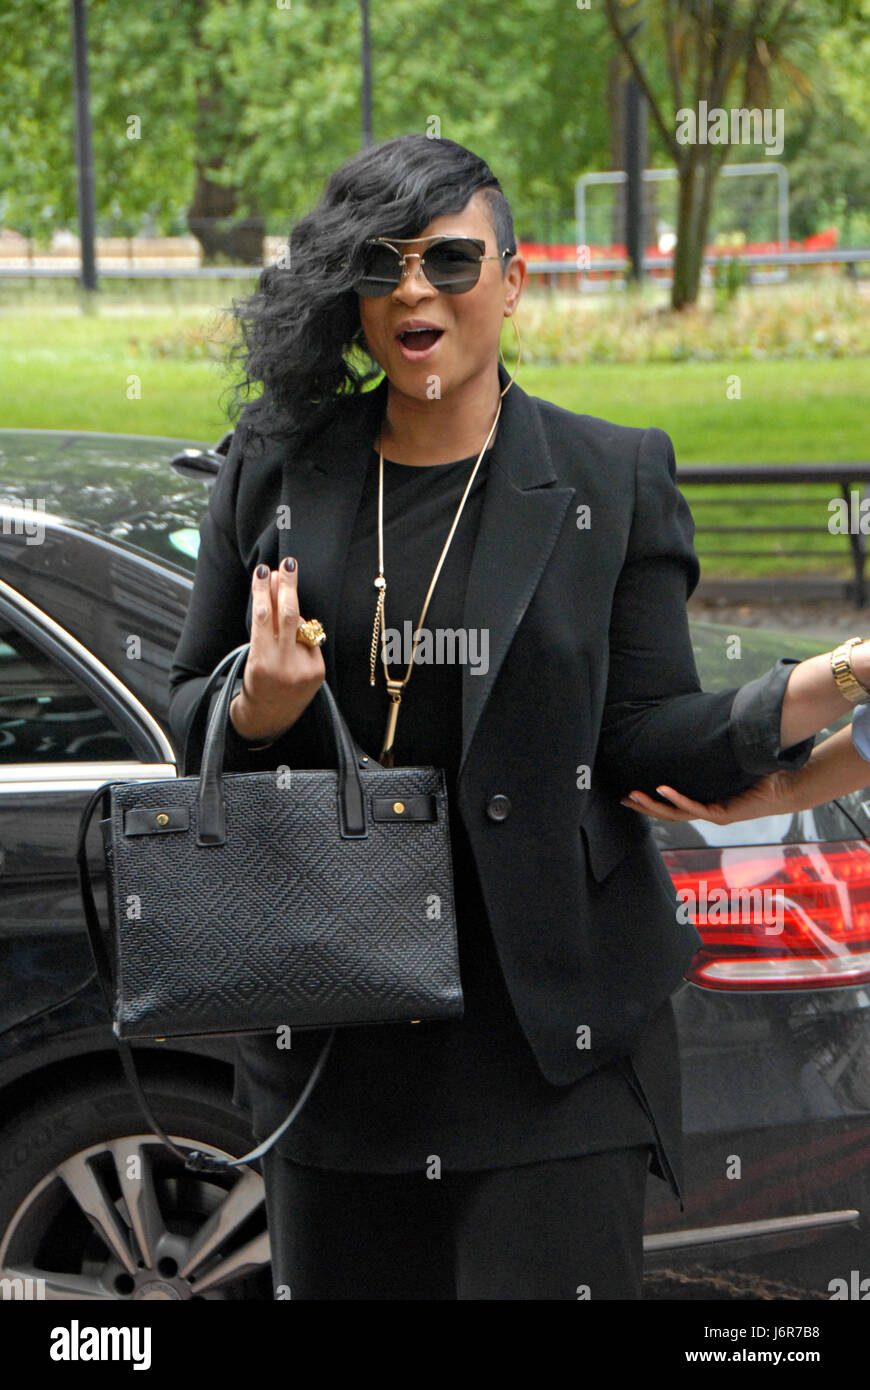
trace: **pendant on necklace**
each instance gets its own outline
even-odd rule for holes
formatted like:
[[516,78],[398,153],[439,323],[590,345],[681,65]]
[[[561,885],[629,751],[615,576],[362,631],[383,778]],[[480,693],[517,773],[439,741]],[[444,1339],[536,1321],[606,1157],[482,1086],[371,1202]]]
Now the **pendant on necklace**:
[[385,768],[394,766],[392,749],[400,706],[404,682],[391,679],[387,679],[387,688],[391,703],[388,715],[383,746],[379,760]]

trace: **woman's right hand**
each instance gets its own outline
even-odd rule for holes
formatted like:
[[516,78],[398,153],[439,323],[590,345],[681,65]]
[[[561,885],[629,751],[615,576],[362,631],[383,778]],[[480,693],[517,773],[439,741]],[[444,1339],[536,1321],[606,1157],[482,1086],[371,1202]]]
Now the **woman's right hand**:
[[248,741],[275,740],[299,718],[325,679],[325,664],[320,647],[297,641],[296,636],[300,618],[298,600],[298,564],[288,571],[285,560],[276,572],[263,565],[256,567],[267,572],[263,576],[255,572],[252,578],[252,614],[250,647],[244,667],[242,691],[230,703],[230,718],[238,733]]

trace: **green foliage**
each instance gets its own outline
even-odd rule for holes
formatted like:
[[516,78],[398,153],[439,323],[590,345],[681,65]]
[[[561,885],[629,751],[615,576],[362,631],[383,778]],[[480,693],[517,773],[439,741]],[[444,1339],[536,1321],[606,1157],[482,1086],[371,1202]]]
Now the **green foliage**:
[[[441,0],[371,0],[374,139],[440,128],[440,134],[469,146],[489,162],[515,202],[531,207],[545,202],[571,207],[576,174],[608,160],[604,80],[610,42],[601,16],[566,7],[563,0],[519,0],[507,7],[499,0],[446,8]],[[236,176],[246,188],[256,184],[262,207],[274,225],[288,226],[318,197],[332,169],[360,147],[360,33],[358,0],[334,0],[328,5],[296,0],[289,11],[260,5],[210,8],[206,30],[210,39],[229,49],[228,36],[245,16],[246,41],[235,45],[220,74],[240,114],[242,140],[231,162]]]
[[[98,216],[105,231],[124,234],[137,228],[144,213],[159,219],[167,210],[186,206],[193,188],[193,127],[196,71],[204,65],[194,43],[200,0],[149,0],[149,6],[119,4],[119,0],[91,0],[87,8],[90,51],[90,87]],[[0,134],[0,189],[5,189],[0,216],[5,224],[46,240],[55,228],[77,226],[74,129],[72,41],[68,6],[45,0],[5,0],[0,12],[0,49],[4,54],[4,87]],[[141,119],[141,139],[128,139],[131,115]]]
[[[557,364],[746,361],[863,357],[870,356],[870,316],[867,299],[843,275],[780,287],[755,287],[740,294],[738,286],[745,269],[731,260],[720,264],[721,284],[714,287],[709,308],[706,299],[689,312],[675,313],[661,307],[652,288],[640,298],[614,290],[594,299],[525,295],[516,314],[522,336],[524,363]],[[505,334],[506,354],[510,346],[509,335]]]
[[736,255],[726,259],[719,259],[713,267],[714,305],[717,312],[721,312],[735,297],[739,288],[747,281],[747,272],[745,266]]
[[[275,232],[285,231],[318,196],[330,172],[360,144],[360,25],[358,0],[293,0],[289,8],[247,0],[152,0],[144,7],[118,0],[88,0],[88,32],[97,208],[101,231],[123,234],[136,229],[147,214],[161,231],[174,230],[193,193],[195,161],[208,166],[211,182],[241,189],[239,212],[260,211]],[[613,48],[601,15],[557,0],[483,0],[447,9],[441,0],[371,0],[375,140],[430,128],[437,117],[441,135],[468,145],[489,161],[514,201],[525,207],[572,207],[574,180],[584,169],[609,166],[605,71]],[[0,128],[0,216],[5,223],[33,236],[76,223],[71,37],[67,7],[48,0],[5,0],[0,16],[0,47],[4,52],[4,97]],[[128,117],[141,119],[141,139],[128,139]]]
[[[214,183],[238,191],[237,215],[262,213],[272,233],[284,233],[318,196],[331,171],[360,144],[360,10],[358,0],[292,0],[287,9],[261,0],[154,0],[143,6],[124,0],[87,0],[90,76],[98,225],[103,234],[130,235],[145,223],[169,235],[183,231],[199,163]],[[370,0],[375,139],[429,129],[470,146],[491,163],[518,212],[518,234],[528,239],[572,240],[573,227],[551,211],[572,208],[577,175],[612,167],[609,76],[627,71],[600,3],[579,10],[574,0],[483,0],[448,7],[443,0]],[[792,178],[794,233],[802,236],[837,218],[853,245],[865,232],[870,201],[869,118],[865,90],[870,51],[870,0],[813,0],[759,7],[759,0],[731,0],[711,7],[708,0],[644,0],[631,13],[645,20],[634,44],[668,130],[676,117],[667,39],[682,36],[675,49],[684,73],[683,101],[695,99],[691,75],[704,15],[726,16],[738,30],[760,7],[765,13],[754,58],[743,58],[723,98],[740,105],[745,94],[739,72],[751,69],[750,89],[785,109],[786,150]],[[56,228],[77,226],[71,31],[67,0],[3,0],[0,17],[4,86],[0,122],[0,222],[46,242]],[[651,164],[669,163],[673,153],[650,115]],[[142,122],[138,138],[130,138],[132,117]]]
[[727,0],[726,4],[708,0],[641,0],[628,8],[617,0],[604,0],[608,21],[649,104],[650,123],[661,149],[669,155],[678,169],[680,196],[671,303],[678,310],[695,302],[699,290],[702,260],[716,185],[721,167],[734,151],[728,139],[715,141],[697,129],[686,137],[677,118],[680,112],[698,113],[702,101],[709,110],[761,109],[783,114],[787,130],[806,123],[820,49],[836,26],[849,30],[865,20],[867,0],[802,0],[801,4],[771,0]]
[[799,119],[788,121],[785,157],[789,167],[791,232],[794,237],[806,237],[826,222],[834,222],[841,228],[841,244],[858,246],[870,244],[870,162],[866,153],[870,136],[870,110],[866,98],[867,73],[870,69],[870,0],[862,0],[843,27],[831,27],[819,36],[817,55],[813,70],[813,100],[802,109]]

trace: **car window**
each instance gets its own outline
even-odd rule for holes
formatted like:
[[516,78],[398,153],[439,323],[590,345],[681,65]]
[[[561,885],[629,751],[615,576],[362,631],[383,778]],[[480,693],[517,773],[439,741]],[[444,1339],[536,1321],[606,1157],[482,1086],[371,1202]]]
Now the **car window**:
[[124,733],[116,727],[87,691],[67,671],[4,618],[0,617],[0,764],[128,760],[137,756]]

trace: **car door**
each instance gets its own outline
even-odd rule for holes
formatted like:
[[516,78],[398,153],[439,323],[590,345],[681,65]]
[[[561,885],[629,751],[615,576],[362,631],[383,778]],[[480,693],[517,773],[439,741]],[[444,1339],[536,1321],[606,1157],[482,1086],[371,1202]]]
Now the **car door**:
[[[0,581],[0,1034],[65,999],[85,984],[93,970],[83,919],[76,862],[76,842],[81,812],[93,789],[105,782],[176,776],[171,747],[158,724],[111,673],[67,633],[27,599]],[[105,911],[98,828],[93,824],[89,844],[98,908]]]

